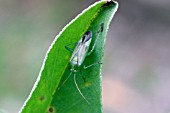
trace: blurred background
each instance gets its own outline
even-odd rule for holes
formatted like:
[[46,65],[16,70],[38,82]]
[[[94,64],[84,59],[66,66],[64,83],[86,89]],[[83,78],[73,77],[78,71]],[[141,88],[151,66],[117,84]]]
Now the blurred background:
[[[103,101],[104,113],[170,113],[170,35],[170,0],[118,0],[120,7],[114,19],[111,24],[108,33],[104,61],[104,65],[102,74],[103,80]],[[97,0],[72,0],[68,1],[58,0],[0,0],[0,109],[6,110],[9,113],[17,113],[28,96],[37,77],[47,50],[56,35],[58,34],[61,29],[84,9]]]

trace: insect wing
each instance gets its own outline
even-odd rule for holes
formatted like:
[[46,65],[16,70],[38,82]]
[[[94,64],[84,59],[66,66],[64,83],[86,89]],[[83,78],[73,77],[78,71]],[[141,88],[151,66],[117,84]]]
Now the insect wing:
[[86,42],[81,44],[78,54],[78,65],[80,66],[83,62],[88,52],[89,48],[92,38],[91,38]]
[[82,37],[79,41],[75,48],[71,57],[70,62],[71,64],[80,66],[83,62],[86,56],[92,39],[92,32],[91,31],[87,31]]
[[81,45],[81,43],[78,43],[73,52],[70,60],[70,63],[74,65],[78,65],[78,55],[79,49]]

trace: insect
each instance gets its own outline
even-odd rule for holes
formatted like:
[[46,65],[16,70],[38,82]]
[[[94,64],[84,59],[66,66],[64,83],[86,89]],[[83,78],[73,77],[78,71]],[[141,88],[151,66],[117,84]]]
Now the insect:
[[[88,100],[85,97],[82,93],[76,81],[76,74],[79,70],[80,67],[83,63],[86,57],[90,55],[93,51],[95,47],[97,40],[99,36],[98,36],[100,32],[103,32],[104,27],[104,23],[102,23],[101,26],[100,30],[97,33],[97,38],[94,43],[91,50],[89,50],[90,45],[92,40],[92,31],[88,30],[77,43],[77,44],[74,50],[72,50],[72,49],[67,46],[72,45],[70,44],[64,47],[68,50],[72,52],[72,55],[70,59],[70,63],[71,67],[70,71],[71,71],[69,75],[60,87],[64,85],[65,83],[73,73],[74,75],[74,82],[78,91],[85,101],[89,104]],[[103,64],[99,62],[92,64],[88,66],[84,66],[84,69],[86,69],[98,64]]]

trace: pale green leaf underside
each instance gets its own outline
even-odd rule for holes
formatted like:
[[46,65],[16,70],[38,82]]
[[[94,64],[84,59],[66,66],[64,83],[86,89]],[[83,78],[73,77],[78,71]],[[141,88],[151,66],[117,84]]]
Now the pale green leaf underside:
[[102,62],[104,48],[106,37],[107,30],[110,22],[118,7],[118,4],[115,2],[99,1],[94,4],[84,11],[62,30],[62,32],[56,37],[47,54],[39,76],[29,97],[23,106],[21,110],[22,113],[102,113],[101,96],[101,65],[97,65],[92,67],[85,70],[82,67],[80,71],[76,73],[76,79],[81,91],[90,103],[90,105],[83,99],[79,93],[76,88],[73,80],[73,76],[70,77],[66,83],[62,86],[60,90],[56,90],[63,82],[70,73],[70,69],[69,61],[72,53],[65,49],[65,45],[77,42],[81,37],[87,30],[91,30],[93,34],[91,47],[93,45],[95,38],[96,40],[97,33],[100,28],[102,23],[104,23],[104,28],[103,32],[99,36],[95,48],[91,55],[86,58],[82,66],[85,65],[89,65],[98,62]]

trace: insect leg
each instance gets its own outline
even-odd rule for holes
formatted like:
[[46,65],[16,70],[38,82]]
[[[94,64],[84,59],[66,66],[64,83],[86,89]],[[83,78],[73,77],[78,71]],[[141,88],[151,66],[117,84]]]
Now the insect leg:
[[77,41],[76,43],[72,43],[65,46],[65,47],[68,51],[72,52],[74,51],[70,48],[68,47],[71,45],[76,44],[77,46]]
[[74,81],[77,89],[79,93],[88,104],[90,104],[88,101],[82,93],[78,86],[77,82],[76,81],[76,73],[74,73]]
[[84,69],[86,69],[99,64],[99,65],[104,63],[98,62],[87,66],[84,66]]
[[60,88],[64,85],[71,75],[72,74],[72,70],[69,75],[64,81],[60,87],[57,89],[60,90]]

